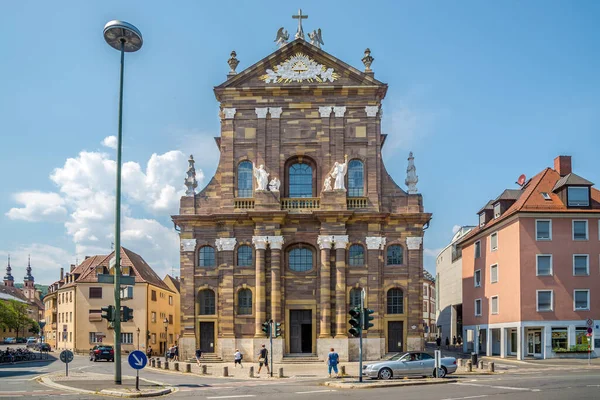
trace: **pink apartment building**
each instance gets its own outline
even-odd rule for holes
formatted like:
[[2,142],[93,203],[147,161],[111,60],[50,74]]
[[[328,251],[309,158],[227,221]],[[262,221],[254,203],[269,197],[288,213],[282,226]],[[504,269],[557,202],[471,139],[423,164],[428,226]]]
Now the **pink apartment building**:
[[600,191],[594,188],[593,183],[571,172],[571,156],[559,156],[554,161],[554,169],[546,168],[522,185],[520,189],[507,189],[497,198],[488,202],[479,212],[479,225],[458,242],[462,248],[463,320],[463,334],[464,351],[476,351],[488,355],[547,358],[562,356],[588,356],[570,351],[590,347],[594,357],[600,352]]

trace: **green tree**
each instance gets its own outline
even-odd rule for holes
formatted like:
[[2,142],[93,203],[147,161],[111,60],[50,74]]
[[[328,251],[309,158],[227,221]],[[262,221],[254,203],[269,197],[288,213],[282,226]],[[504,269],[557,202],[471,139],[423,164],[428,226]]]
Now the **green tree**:
[[39,326],[36,321],[29,317],[29,312],[27,303],[25,303],[13,300],[9,300],[5,302],[0,302],[0,320],[4,327],[14,330],[18,336],[22,333],[24,337],[27,331],[31,329],[39,331]]

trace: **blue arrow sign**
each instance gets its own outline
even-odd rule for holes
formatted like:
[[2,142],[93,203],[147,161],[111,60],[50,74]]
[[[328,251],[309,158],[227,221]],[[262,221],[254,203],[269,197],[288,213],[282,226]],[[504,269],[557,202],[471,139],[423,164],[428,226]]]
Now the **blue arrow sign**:
[[132,368],[137,370],[142,369],[147,365],[147,361],[148,361],[146,356],[142,351],[136,350],[129,354],[128,360],[129,364]]

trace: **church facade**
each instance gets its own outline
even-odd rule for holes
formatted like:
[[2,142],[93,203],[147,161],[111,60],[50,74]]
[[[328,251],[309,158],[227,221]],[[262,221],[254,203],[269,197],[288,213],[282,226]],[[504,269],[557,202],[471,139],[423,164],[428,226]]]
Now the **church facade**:
[[388,353],[423,348],[423,265],[422,236],[432,215],[424,212],[422,195],[417,192],[412,153],[409,158],[407,192],[398,186],[387,172],[380,155],[386,136],[381,131],[381,104],[388,86],[374,78],[369,50],[364,53],[365,71],[359,71],[299,37],[290,43],[281,43],[280,49],[242,72],[235,73],[238,62],[233,52],[227,81],[213,89],[220,105],[221,133],[215,140],[221,158],[215,175],[204,189],[197,193],[193,157],[186,177],[187,195],[181,199],[179,214],[172,217],[181,234],[181,323],[180,348],[190,356],[196,348],[229,361],[238,348],[248,360],[256,359],[259,348],[268,341],[261,329],[267,319],[282,323],[282,336],[274,339],[273,356],[275,361],[295,356],[324,359],[332,346],[343,360],[358,360],[358,339],[349,336],[348,312],[365,294],[365,306],[375,311],[373,325],[363,337],[365,359],[376,360]]

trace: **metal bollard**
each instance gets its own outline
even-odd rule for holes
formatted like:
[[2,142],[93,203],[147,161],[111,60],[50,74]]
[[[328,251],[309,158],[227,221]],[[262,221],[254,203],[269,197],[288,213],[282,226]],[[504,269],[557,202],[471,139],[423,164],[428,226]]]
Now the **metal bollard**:
[[493,362],[489,362],[488,365],[488,371],[491,372],[495,372],[495,363]]
[[341,366],[340,369],[340,374],[341,376],[345,376],[346,375],[346,371],[345,366]]
[[228,368],[229,367],[225,366],[223,368],[223,375],[221,376],[225,377],[228,377]]
[[248,375],[250,378],[254,378],[254,366],[250,366],[249,369]]
[[187,373],[191,373],[191,365],[190,363],[186,363],[185,366],[185,372]]
[[169,369],[169,361],[165,361],[164,364],[164,369],[167,370]]
[[205,365],[201,365],[201,374],[206,375],[207,373],[207,366]]
[[161,366],[161,360],[156,360],[156,364],[157,368],[159,368],[160,370]]
[[478,367],[479,369],[483,369],[484,368],[484,364],[483,360],[480,360],[478,363]]
[[283,378],[284,376],[284,372],[283,367],[280,367],[278,371],[278,376],[279,378]]
[[156,365],[156,361],[155,359],[151,359],[150,362],[151,363],[151,367],[155,367]]
[[175,371],[179,371],[180,370],[179,366],[179,362],[174,362],[174,367]]
[[467,372],[472,372],[472,363],[469,359],[466,364],[466,368]]

